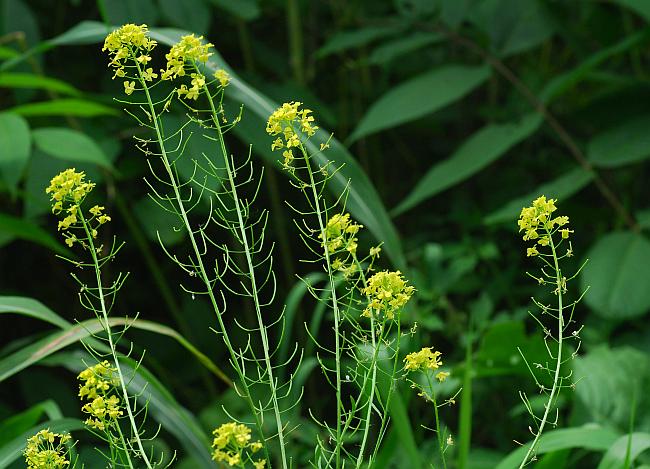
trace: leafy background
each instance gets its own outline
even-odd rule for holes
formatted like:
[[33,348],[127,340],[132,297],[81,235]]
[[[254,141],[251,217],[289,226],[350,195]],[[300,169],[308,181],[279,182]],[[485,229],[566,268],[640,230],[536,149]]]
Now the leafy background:
[[[308,297],[295,275],[320,277],[298,261],[302,254],[283,201],[295,197],[269,149],[263,123],[278,102],[300,100],[316,112],[324,137],[336,135],[328,157],[346,166],[331,188],[334,194],[352,180],[348,208],[367,228],[367,245],[383,242],[383,267],[403,270],[418,290],[417,301],[403,316],[407,326],[419,325],[406,348],[433,345],[442,352],[454,375],[443,392],[450,395],[462,386],[457,406],[443,411],[442,417],[457,441],[449,455],[454,468],[515,468],[521,456],[513,440],[526,441],[528,421],[517,391],[536,392],[516,347],[534,361],[544,359],[544,346],[527,313],[532,295],[540,291],[523,273],[534,268],[517,235],[515,221],[520,209],[540,193],[556,198],[575,228],[573,268],[590,259],[571,292],[591,287],[575,314],[583,326],[580,356],[570,365],[578,384],[560,399],[559,430],[550,431],[541,443],[539,467],[648,467],[650,442],[649,361],[650,258],[648,189],[650,146],[650,3],[645,0],[396,0],[392,1],[168,0],[43,1],[1,0],[0,9],[0,367],[0,467],[21,467],[17,451],[37,428],[81,429],[75,381],[85,353],[78,340],[99,325],[79,308],[66,264],[54,255],[72,255],[60,241],[43,190],[52,175],[73,164],[100,183],[98,194],[113,215],[112,232],[128,245],[112,269],[131,272],[116,308],[115,324],[139,312],[143,321],[128,333],[139,350],[147,350],[145,366],[132,385],[136,391],[150,380],[151,425],[164,428],[156,443],[169,457],[172,448],[179,448],[179,467],[213,467],[207,448],[209,431],[227,418],[220,407],[245,417],[228,384],[226,355],[209,328],[212,318],[205,304],[180,293],[178,275],[157,246],[156,231],[168,242],[182,246],[183,238],[148,200],[141,180],[148,170],[131,137],[142,133],[113,100],[122,85],[111,80],[100,43],[112,25],[146,22],[162,44],[174,39],[181,30],[204,34],[217,47],[217,58],[236,78],[226,94],[232,109],[244,102],[244,117],[231,144],[241,154],[251,142],[257,163],[267,169],[259,203],[272,211],[271,236],[277,245],[275,263],[294,341],[311,350],[302,323],[326,333],[328,319]],[[378,465],[424,467],[435,450],[430,409],[405,388],[391,410],[392,425]],[[292,419],[302,424],[290,440],[299,467],[305,467],[317,431],[305,410],[329,411],[317,390],[322,382],[314,362],[307,359],[296,379],[306,392]],[[98,463],[89,438],[76,431],[79,451],[90,467]],[[235,299],[231,310],[245,316],[253,312]],[[212,151],[197,139],[191,152]]]

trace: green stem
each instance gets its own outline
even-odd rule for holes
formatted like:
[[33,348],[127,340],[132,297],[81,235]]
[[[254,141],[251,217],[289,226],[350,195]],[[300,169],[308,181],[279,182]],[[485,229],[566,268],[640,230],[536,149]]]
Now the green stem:
[[545,410],[534,439],[529,447],[525,456],[519,467],[521,469],[525,466],[533,453],[545,427],[552,406],[560,387],[560,376],[562,361],[562,353],[564,329],[563,312],[563,287],[562,276],[553,239],[548,229],[546,231],[548,236],[554,262],[554,266],[556,274],[556,279],[558,302],[558,335],[557,339],[558,347],[557,357],[553,383],[550,395],[545,406]]
[[290,60],[294,78],[299,85],[304,84],[303,47],[303,40],[301,27],[302,23],[300,16],[299,6],[297,0],[287,0],[287,19],[289,36],[290,56]]
[[471,321],[470,322],[470,329],[467,335],[467,340],[465,362],[465,368],[463,380],[462,394],[460,406],[460,420],[458,440],[459,440],[458,459],[458,469],[467,469],[471,442],[472,414],[472,384],[473,380],[472,345],[473,339]]
[[153,469],[144,450],[132,409],[125,381],[117,353],[116,346],[113,340],[105,299],[101,277],[101,272],[97,256],[97,252],[94,244],[92,234],[89,229],[80,207],[79,206],[78,212],[89,244],[88,248],[91,254],[96,276],[96,281],[102,316],[104,323],[104,329],[106,333],[113,360],[119,377],[122,394],[129,421],[141,456],[148,469]]
[[[240,365],[235,351],[230,341],[227,329],[223,321],[221,311],[213,291],[211,282],[204,265],[200,250],[196,241],[194,230],[192,229],[179,187],[176,181],[173,170],[169,162],[167,154],[159,118],[150,95],[149,88],[142,76],[141,68],[134,56],[133,61],[137,68],[140,83],[145,93],[158,144],[161,152],[160,157],[168,176],[181,217],[186,228],[199,269],[198,274],[205,287],[217,319],[224,342],[229,352],[232,366],[237,374],[243,389],[243,397],[249,406],[256,422],[256,426],[261,437],[265,441],[262,423],[254,403],[242,369]],[[267,446],[265,443],[264,448],[267,461],[271,464]]]
[[443,468],[446,469],[446,463],[444,441],[443,436],[440,430],[440,425],[438,409],[435,393],[431,379],[430,374],[428,370],[426,370],[425,373],[429,387],[431,391],[430,397],[433,402],[434,406],[434,410],[436,430],[437,438],[439,446],[440,456],[443,464]]
[[[337,420],[336,431],[336,445],[335,452],[337,469],[341,467],[341,454],[342,438],[341,419],[343,406],[342,402],[341,365],[340,323],[341,321],[335,282],[331,264],[330,253],[326,242],[324,242],[324,252],[329,285],[331,290],[331,297],[334,320],[335,350],[336,395],[336,416]],[[318,220],[321,239],[324,241],[327,239],[323,215],[320,205],[320,196],[317,189],[308,153],[300,141],[300,147],[306,166],[309,178],[315,210]]]
[[230,186],[230,191],[234,201],[238,220],[238,229],[241,242],[246,259],[251,292],[255,308],[260,336],[263,348],[265,365],[268,376],[277,428],[278,439],[281,453],[282,467],[288,469],[285,447],[284,427],[282,421],[277,396],[276,382],[274,375],[269,352],[269,343],[266,326],[262,318],[261,303],[259,299],[256,274],[243,218],[241,205],[233,172],[218,116],[213,100],[207,85],[204,84],[203,88],[208,98],[212,115],[212,120],[217,130],[218,138],[225,164]]

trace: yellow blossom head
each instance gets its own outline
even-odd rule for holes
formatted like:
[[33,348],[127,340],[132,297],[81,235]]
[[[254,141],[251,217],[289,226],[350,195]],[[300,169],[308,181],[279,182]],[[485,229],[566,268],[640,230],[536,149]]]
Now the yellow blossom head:
[[203,36],[198,37],[193,34],[182,37],[180,41],[171,47],[170,52],[166,54],[166,69],[161,70],[161,79],[166,80],[173,79],[186,74],[186,65],[190,66],[190,70],[195,70],[195,62],[200,62],[205,63],[212,54],[209,49],[213,47],[212,43],[203,43]]
[[[113,78],[118,77],[128,77],[127,69],[132,68],[137,68],[136,64],[130,65],[129,61],[136,61],[141,65],[146,65],[151,59],[150,54],[157,44],[156,42],[148,37],[148,29],[147,25],[126,24],[118,29],[113,31],[106,37],[102,51],[108,51],[111,60],[108,65],[116,70]],[[124,86],[126,95],[133,93],[135,82],[125,81]],[[145,71],[151,79],[153,70],[151,73]]]
[[222,69],[217,69],[214,73],[214,77],[219,83],[221,87],[225,88],[229,84],[231,79],[230,76],[226,70]]
[[[356,235],[363,226],[351,220],[349,213],[340,213],[334,215],[329,219],[325,228],[325,242],[322,244],[327,247],[328,253],[333,254],[342,251],[346,251],[352,255],[356,255],[357,245],[358,241]],[[322,238],[321,234],[318,238]]]
[[[222,424],[222,425],[213,431],[213,441],[212,445],[213,453],[213,459],[218,462],[224,461],[231,466],[239,465],[245,458],[245,450],[251,454],[255,453],[263,447],[260,441],[251,442],[251,430],[246,425],[233,422]],[[265,461],[261,460],[253,465],[261,468],[265,467]]]
[[78,394],[81,400],[86,402],[82,407],[82,411],[90,415],[85,422],[90,427],[100,431],[104,431],[109,426],[113,424],[123,413],[120,407],[120,400],[116,395],[112,393],[119,384],[117,369],[111,365],[108,361],[103,361],[82,371],[78,376],[78,380],[82,383]]
[[26,447],[23,453],[27,464],[27,469],[57,469],[69,467],[70,462],[67,458],[68,451],[65,445],[71,439],[70,435],[65,433],[61,434],[52,432],[48,429],[40,431],[36,434],[28,439]]
[[573,231],[565,228],[559,229],[569,223],[569,218],[566,216],[553,217],[553,213],[557,210],[556,203],[556,199],[548,199],[543,195],[534,200],[531,206],[523,208],[518,221],[519,231],[524,231],[523,238],[524,241],[532,241],[536,244],[527,249],[527,256],[535,256],[539,255],[538,246],[543,247],[549,246],[552,241],[552,236],[558,231],[560,232],[562,239],[567,239]]
[[302,103],[292,101],[281,106],[272,113],[267,122],[266,132],[270,135],[276,137],[271,146],[272,151],[277,150],[283,150],[283,156],[285,160],[284,166],[288,168],[293,158],[292,148],[296,148],[301,145],[298,130],[309,137],[314,135],[318,127],[313,124],[315,118],[309,114],[313,112],[308,109],[299,109]]
[[[405,364],[404,368],[406,371],[431,370],[437,370],[442,364],[442,360],[440,362],[441,352],[437,351],[433,351],[431,347],[424,347],[418,352],[414,352],[407,355],[404,360]],[[440,381],[444,381],[449,374],[450,373],[440,372],[436,376]]]
[[368,317],[378,317],[383,314],[386,319],[392,320],[395,315],[410,299],[415,290],[413,286],[409,286],[400,271],[391,272],[387,271],[382,271],[375,274],[368,279],[367,285],[362,291],[368,298],[368,304],[361,315]]

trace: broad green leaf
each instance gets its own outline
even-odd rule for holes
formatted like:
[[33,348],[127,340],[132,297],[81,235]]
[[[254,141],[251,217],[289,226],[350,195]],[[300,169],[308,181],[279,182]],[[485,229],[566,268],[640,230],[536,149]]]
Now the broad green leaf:
[[0,113],[0,174],[10,188],[15,191],[17,185],[21,178],[24,169],[29,159],[31,144],[31,138],[29,126],[25,119],[18,115],[8,112]]
[[158,9],[156,4],[151,0],[111,0],[103,2],[108,23],[115,25],[120,25],[129,23],[140,24],[154,25],[158,18]]
[[30,221],[23,219],[0,213],[0,233],[9,235],[13,238],[17,238],[22,239],[36,243],[48,248],[57,253],[63,255],[69,255],[69,251],[61,244],[47,231]]
[[9,47],[1,46],[0,47],[0,60],[4,60],[14,58],[20,55],[16,50]]
[[[322,166],[329,160],[345,165],[329,181],[328,189],[336,196],[349,187],[349,194],[346,207],[355,218],[366,227],[377,239],[384,243],[383,248],[397,268],[405,269],[406,265],[399,237],[385,207],[370,180],[354,158],[337,139],[330,140],[330,148],[324,153],[319,152],[319,144],[328,140],[330,136],[329,132],[321,128],[313,138],[306,145],[308,151],[314,155],[316,163]],[[272,140],[265,132],[266,121],[278,105],[248,85],[236,75],[217,52],[212,57],[206,74],[211,74],[218,68],[224,68],[231,74],[232,80],[225,97],[232,108],[237,109],[243,102],[245,111],[243,121],[234,128],[235,133],[247,144],[254,143],[253,151],[277,166],[279,158],[277,152],[271,152],[270,147]],[[189,34],[184,31],[169,29],[152,30],[152,37],[163,44],[171,45],[177,42],[182,35]]]
[[109,32],[113,29],[103,23],[95,21],[81,21],[66,32],[47,41],[50,46],[75,45],[81,45],[94,44],[104,39]]
[[[629,428],[630,415],[636,414],[636,421],[643,421],[646,415],[639,415],[640,411],[647,408],[648,401],[647,391],[650,380],[650,358],[647,354],[631,347],[609,348],[605,346],[601,346],[590,351],[585,355],[578,356],[572,363],[573,371],[572,378],[576,385],[575,396],[586,414],[584,419],[614,428],[625,429]],[[636,408],[632,408],[636,400]]]
[[500,56],[506,56],[525,51],[538,45],[550,37],[553,32],[552,22],[547,18],[544,8],[539,4],[538,0],[484,0],[479,2],[473,12],[473,20],[478,27],[485,30],[490,39],[492,49]]
[[204,0],[184,0],[180,2],[176,0],[158,0],[162,14],[175,26],[188,29],[198,34],[203,34],[207,32],[211,17],[211,12]]
[[78,431],[85,429],[85,424],[81,421],[77,419],[67,418],[50,420],[37,425],[26,431],[6,444],[0,447],[0,467],[5,468],[15,461],[22,457],[22,453],[26,445],[27,439],[41,430],[46,429],[57,433]]
[[50,419],[55,419],[62,418],[63,416],[59,407],[53,400],[48,400],[38,403],[26,410],[11,416],[0,422],[0,448],[5,444],[14,439],[36,425],[41,418],[45,415]]
[[[566,449],[577,448],[595,451],[605,451],[617,440],[619,434],[608,428],[604,428],[597,425],[588,425],[582,427],[561,429],[545,432],[539,440],[539,444],[536,450],[536,454],[543,454]],[[496,466],[496,469],[517,469],[524,457],[528,449],[529,443],[520,447],[509,455]]]
[[447,159],[430,168],[406,197],[391,213],[397,215],[409,210],[423,201],[472,176],[496,160],[514,146],[535,132],[542,122],[542,118],[536,113],[524,117],[519,122],[506,124],[491,124],[484,127],[470,137]]
[[91,139],[86,135],[79,131],[67,128],[50,127],[48,128],[40,128],[33,131],[33,138],[36,145],[40,150],[54,157],[67,161],[92,163],[107,168],[113,167],[102,149]]
[[369,57],[368,62],[376,65],[388,63],[399,57],[427,46],[441,41],[442,36],[438,34],[425,32],[418,32],[404,38],[398,38],[381,44],[373,50]]
[[642,17],[650,24],[650,3],[646,0],[611,0],[616,3],[622,6],[626,7],[636,12]]
[[517,219],[523,207],[529,206],[532,201],[541,195],[545,195],[562,201],[572,196],[590,183],[594,174],[579,168],[568,172],[556,179],[543,184],[534,190],[523,196],[515,198],[506,204],[501,208],[496,210],[485,217],[484,224],[493,224],[507,222]]
[[[52,333],[47,336],[28,345],[0,359],[0,382],[27,368],[70,345],[89,338],[103,330],[102,320],[92,319],[74,325],[62,331]],[[126,326],[137,329],[145,330],[170,337],[175,340],[198,359],[203,365],[225,383],[230,385],[231,381],[220,368],[182,336],[172,329],[168,327],[152,321],[138,320],[127,318],[116,317],[108,319],[111,327],[121,327]]]
[[37,319],[44,321],[63,329],[70,327],[71,323],[66,320],[47,307],[39,301],[32,298],[11,296],[0,296],[0,314],[7,313],[20,314],[20,315]]
[[628,463],[634,462],[639,455],[650,448],[650,433],[636,432],[631,434],[621,436],[606,452],[597,469],[618,469],[625,467],[626,459],[628,455],[628,444],[630,447]]
[[581,275],[581,289],[590,287],[584,298],[587,304],[599,315],[606,318],[620,321],[644,315],[650,308],[650,290],[647,286],[647,282],[650,277],[650,243],[645,236],[630,232],[615,232],[606,235],[598,240],[585,257],[589,260]]
[[237,2],[233,2],[230,0],[210,0],[211,3],[217,7],[227,12],[232,15],[245,21],[251,21],[257,19],[260,15],[261,11],[257,0],[238,0]]
[[66,82],[56,79],[28,73],[13,73],[5,72],[0,74],[0,87],[11,88],[42,89],[73,96],[79,96],[81,92]]
[[458,100],[480,85],[488,78],[490,71],[488,67],[477,67],[458,65],[446,65],[404,81],[386,93],[371,105],[349,138],[350,142],[385,129],[394,127],[424,116]]
[[332,54],[342,52],[346,50],[360,47],[368,44],[377,39],[397,34],[403,28],[398,23],[393,25],[375,26],[369,26],[351,31],[346,31],[338,32],[327,41],[316,53],[317,58],[322,58]]
[[599,134],[590,141],[587,148],[587,156],[591,163],[599,167],[611,168],[641,161],[650,157],[650,115],[645,115],[624,122],[609,130]]
[[117,111],[111,107],[91,101],[79,99],[66,98],[64,99],[56,99],[48,101],[24,104],[8,110],[27,117],[40,116],[56,116],[65,115],[69,116],[90,117],[109,115],[118,115]]
[[641,228],[646,230],[650,229],[650,209],[646,209],[640,211],[635,214],[636,219],[639,224]]

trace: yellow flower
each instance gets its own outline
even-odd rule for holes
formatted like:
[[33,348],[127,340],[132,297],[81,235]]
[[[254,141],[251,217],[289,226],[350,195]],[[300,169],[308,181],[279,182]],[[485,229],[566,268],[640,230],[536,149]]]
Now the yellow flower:
[[253,462],[253,465],[255,469],[264,469],[266,465],[266,461],[264,460],[258,460],[257,462]]
[[[334,215],[329,219],[325,228],[325,242],[322,246],[326,246],[329,253],[332,254],[345,249],[352,255],[356,255],[357,243],[357,239],[355,236],[363,226],[351,220],[349,212],[344,214],[340,213]],[[322,240],[322,234],[318,236]]]
[[527,248],[527,257],[537,256],[540,253],[536,250],[538,249],[534,246],[530,248]]
[[408,286],[400,271],[390,272],[386,271],[382,271],[375,274],[368,280],[367,285],[362,291],[368,298],[368,304],[361,315],[368,317],[378,317],[381,312],[386,319],[392,320],[396,314],[410,299],[415,290],[413,286]]
[[142,75],[145,80],[147,81],[151,81],[159,76],[155,73],[154,72],[152,68],[149,68],[145,70]]
[[377,246],[378,247],[371,247],[369,253],[370,256],[373,257],[378,257],[381,251],[381,247]]
[[106,37],[102,51],[107,51],[112,58],[109,65],[115,69],[115,76],[121,77],[125,77],[125,65],[127,60],[132,59],[137,60],[138,63],[145,64],[151,60],[150,53],[157,44],[156,41],[149,39],[148,34],[148,29],[146,25],[127,24],[112,32]]
[[[404,360],[406,364],[404,368],[407,371],[428,370],[426,369],[434,370],[438,369],[443,363],[438,359],[441,357],[441,352],[437,351],[432,351],[432,347],[424,347],[418,352],[414,352],[407,355]],[[439,372],[438,375],[439,375],[446,372]]]
[[[232,466],[237,465],[246,460],[243,456],[245,450],[255,453],[263,447],[262,443],[258,441],[251,443],[251,430],[246,425],[233,422],[223,424],[212,432],[214,437],[212,445],[213,452],[212,457],[215,461],[219,462],[223,461]],[[265,467],[263,464],[258,467]],[[255,464],[259,464],[262,460]]]
[[161,79],[166,80],[185,75],[185,62],[201,62],[205,63],[212,54],[209,49],[214,46],[210,43],[203,43],[203,36],[197,37],[193,34],[182,37],[180,41],[174,45],[166,56],[167,62],[166,69],[161,71]]
[[435,375],[436,379],[440,382],[444,382],[449,376],[450,374],[449,372],[441,371]]
[[[313,125],[314,119],[311,115],[312,111],[308,109],[299,109],[302,103],[292,101],[281,106],[272,113],[267,122],[266,130],[269,135],[274,136],[283,136],[272,143],[272,150],[279,149],[284,147],[291,148],[300,146],[300,138],[297,132],[298,130],[310,137],[314,135],[318,127]],[[280,139],[283,138],[284,142]]]
[[131,95],[135,89],[135,82],[133,81],[125,81],[124,84],[124,90],[126,95]]
[[230,76],[227,71],[226,71],[222,69],[217,69],[214,73],[214,78],[218,80],[220,84],[221,87],[225,88],[229,84],[231,79]]
[[[524,231],[523,241],[537,240],[537,245],[545,247],[552,243],[552,235],[558,230],[561,234],[562,239],[567,239],[572,230],[566,228],[558,229],[560,227],[567,225],[570,219],[566,216],[553,217],[552,215],[557,209],[555,199],[548,199],[543,195],[534,200],[531,206],[523,208],[518,221],[519,231]],[[527,256],[535,256],[539,254],[538,249],[534,246],[531,248],[527,248]],[[543,233],[541,237],[539,233]]]
[[70,462],[67,458],[67,449],[65,445],[71,438],[70,434],[62,433],[62,434],[51,432],[49,428],[40,431],[28,439],[23,455],[26,461],[28,469],[58,469],[70,466]]

